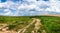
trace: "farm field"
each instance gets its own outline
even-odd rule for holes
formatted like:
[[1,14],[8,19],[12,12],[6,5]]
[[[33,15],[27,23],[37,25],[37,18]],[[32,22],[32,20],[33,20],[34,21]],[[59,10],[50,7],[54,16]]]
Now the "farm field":
[[[3,31],[9,31],[9,32],[12,31],[16,33],[19,33],[20,31],[21,30],[22,33],[33,33],[32,31],[34,31],[34,33],[60,33],[60,17],[57,17],[57,16],[0,16],[0,33],[3,33]],[[41,25],[38,26],[37,24],[37,27],[39,27],[39,29],[37,30],[37,32],[35,32],[34,28],[35,29],[35,25],[38,22],[34,20],[34,18],[39,20]],[[34,23],[32,23],[34,21]],[[22,30],[22,29],[24,29]],[[27,26],[28,26],[28,27]],[[27,28],[26,27],[27,27]],[[4,30],[5,29],[5,30]],[[5,33],[5,32],[4,32]]]

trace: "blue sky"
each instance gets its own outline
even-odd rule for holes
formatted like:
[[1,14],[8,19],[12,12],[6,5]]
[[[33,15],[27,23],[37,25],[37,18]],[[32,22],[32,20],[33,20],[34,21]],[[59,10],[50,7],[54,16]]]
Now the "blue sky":
[[0,0],[0,15],[11,16],[25,16],[38,15],[50,14],[54,14],[52,13],[56,14],[60,14],[60,1],[58,0]]

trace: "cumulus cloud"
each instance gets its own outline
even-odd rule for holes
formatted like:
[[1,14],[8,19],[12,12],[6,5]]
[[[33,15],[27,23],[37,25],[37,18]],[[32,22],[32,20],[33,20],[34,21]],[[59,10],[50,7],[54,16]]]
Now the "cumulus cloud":
[[44,0],[8,0],[5,2],[0,2],[0,15],[4,15],[13,16],[25,16],[36,15],[49,14],[49,12],[60,12],[60,3],[59,5],[60,1],[56,0],[42,1]]

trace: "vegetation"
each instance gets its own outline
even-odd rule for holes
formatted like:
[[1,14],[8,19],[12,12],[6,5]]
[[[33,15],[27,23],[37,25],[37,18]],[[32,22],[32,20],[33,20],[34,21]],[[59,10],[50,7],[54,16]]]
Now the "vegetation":
[[[14,16],[16,17],[12,16],[0,16],[0,24],[8,24],[9,26],[8,25],[10,31],[11,30],[16,30],[17,32],[17,30],[22,28],[26,26],[30,23],[32,22],[32,18],[37,18],[41,19],[41,23],[44,25],[37,31],[41,32],[42,30],[46,30],[47,33],[60,33],[60,17],[50,16]],[[34,23],[32,26],[29,27],[26,33],[31,33],[31,32],[34,27],[34,25],[33,27]]]

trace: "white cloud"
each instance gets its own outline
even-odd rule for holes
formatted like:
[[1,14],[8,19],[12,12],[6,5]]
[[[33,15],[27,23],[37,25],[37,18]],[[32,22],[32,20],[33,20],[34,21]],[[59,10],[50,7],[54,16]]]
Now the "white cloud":
[[50,1],[49,5],[50,3],[50,8],[48,8],[52,11],[56,12],[60,12],[60,7],[59,9],[60,5],[59,2],[60,4],[60,2],[56,0],[52,0],[54,1]]
[[[18,3],[15,3],[13,1],[10,1],[10,0],[3,3],[0,3],[0,8],[7,8],[7,9],[4,9],[6,13],[4,14],[4,13],[0,12],[0,16],[2,14],[2,15],[26,15],[26,14],[29,14],[30,15],[31,14],[31,15],[36,15],[36,14],[39,15],[39,14],[42,14],[42,13],[38,13],[39,12],[43,11],[43,12],[45,12],[45,11],[49,11],[49,12],[60,12],[60,4],[59,4],[60,2],[56,0],[50,0],[46,2],[45,1],[39,0],[39,1],[36,1],[36,0],[22,0],[27,2],[22,2],[21,4],[19,1]],[[43,14],[49,14],[49,13],[43,13]],[[35,14],[35,13],[37,13]],[[33,10],[32,9],[33,9]],[[32,11],[31,10],[32,10]],[[26,13],[25,12],[26,12]]]

